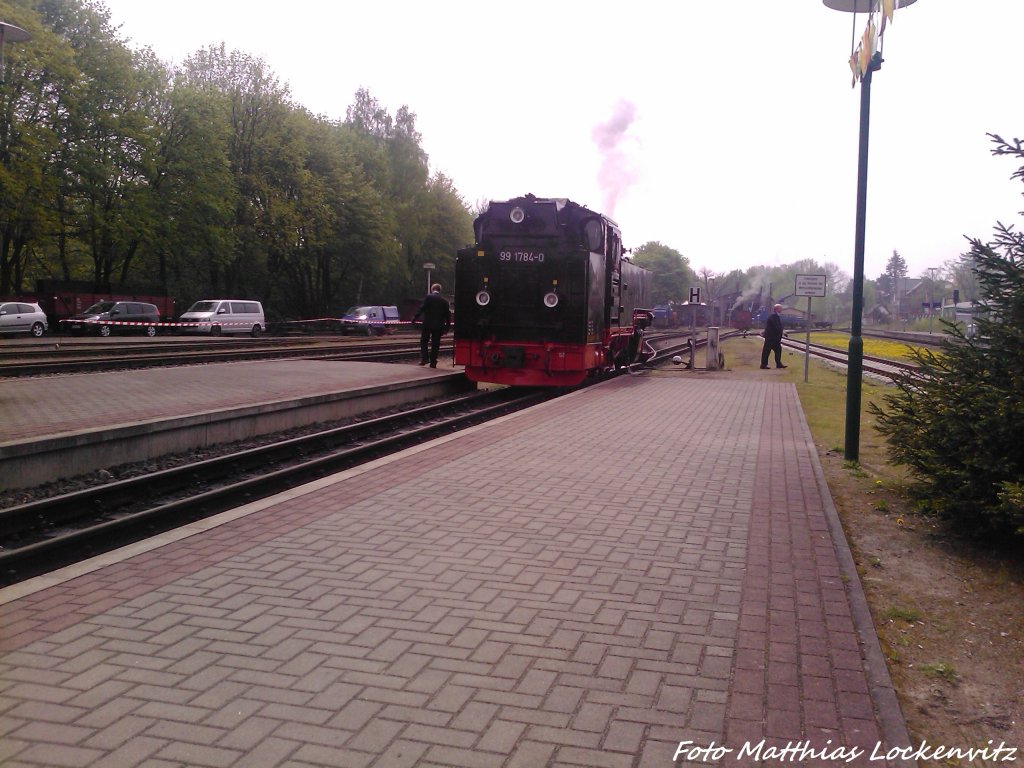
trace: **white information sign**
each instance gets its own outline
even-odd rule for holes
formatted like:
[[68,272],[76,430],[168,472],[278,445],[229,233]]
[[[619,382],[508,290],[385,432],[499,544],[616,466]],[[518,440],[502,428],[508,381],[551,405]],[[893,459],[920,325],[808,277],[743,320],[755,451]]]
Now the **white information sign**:
[[826,294],[826,275],[796,275],[795,292],[795,296],[816,297],[824,297]]

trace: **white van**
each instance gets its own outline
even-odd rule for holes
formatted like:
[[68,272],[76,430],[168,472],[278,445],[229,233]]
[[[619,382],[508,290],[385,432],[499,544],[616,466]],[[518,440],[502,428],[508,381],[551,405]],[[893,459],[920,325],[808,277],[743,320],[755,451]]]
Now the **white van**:
[[235,300],[205,300],[194,303],[180,318],[180,322],[187,324],[181,329],[187,333],[209,333],[213,335],[247,333],[255,337],[260,335],[266,326],[264,311],[260,302],[249,300]]

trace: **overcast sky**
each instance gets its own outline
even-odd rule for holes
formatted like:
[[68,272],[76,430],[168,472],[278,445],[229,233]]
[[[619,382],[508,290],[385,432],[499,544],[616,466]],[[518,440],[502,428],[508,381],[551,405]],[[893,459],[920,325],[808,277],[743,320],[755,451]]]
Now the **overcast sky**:
[[[221,43],[265,60],[300,105],[340,121],[358,88],[365,87],[393,115],[405,104],[415,113],[432,170],[447,174],[468,203],[526,194],[570,198],[617,219],[627,248],[657,240],[713,272],[813,258],[853,272],[860,86],[851,88],[851,34],[861,34],[866,18],[830,10],[819,0],[631,0],[627,2],[534,0],[500,3],[483,0],[288,0],[105,0],[113,21],[134,47],[150,46],[163,60],[178,63],[200,47]],[[1020,99],[1024,0],[921,0],[897,13],[885,36],[884,63],[872,83],[865,277],[876,278],[897,249],[915,277],[967,251],[966,235],[989,238],[996,221],[1019,224],[1024,186],[1009,177],[1021,163],[991,156],[988,133],[1024,138],[1024,99]]]

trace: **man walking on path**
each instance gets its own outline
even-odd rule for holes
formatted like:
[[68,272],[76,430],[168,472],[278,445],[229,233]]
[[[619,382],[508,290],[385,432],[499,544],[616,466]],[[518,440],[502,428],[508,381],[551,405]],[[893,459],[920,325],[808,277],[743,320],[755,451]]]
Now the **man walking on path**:
[[441,284],[436,283],[431,286],[430,292],[425,298],[420,308],[413,317],[413,323],[417,322],[422,316],[422,324],[420,345],[421,349],[421,366],[429,364],[431,368],[436,368],[441,336],[449,330],[451,319],[451,312],[447,300],[440,294]]
[[764,332],[764,343],[761,355],[761,369],[769,369],[768,362],[770,352],[774,352],[776,368],[786,368],[781,359],[781,342],[783,335],[783,329],[780,315],[783,308],[781,304],[775,304],[772,312],[767,320]]

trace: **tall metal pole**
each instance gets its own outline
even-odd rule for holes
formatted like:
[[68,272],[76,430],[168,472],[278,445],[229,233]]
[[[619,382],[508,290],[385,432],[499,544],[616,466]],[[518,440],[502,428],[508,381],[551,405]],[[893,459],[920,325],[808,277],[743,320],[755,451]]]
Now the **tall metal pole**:
[[861,81],[858,178],[852,306],[851,333],[848,348],[848,373],[844,456],[847,461],[857,461],[859,457],[859,446],[863,358],[862,320],[863,310],[864,259],[865,241],[868,156],[870,113],[870,91],[873,72],[881,68],[881,53],[875,52],[872,57],[866,72]]
[[935,274],[938,270],[938,268],[930,267],[928,269],[930,281],[929,284],[928,298],[929,304],[928,310],[929,324],[929,334],[931,334],[933,327],[934,305],[934,282]]
[[810,341],[811,319],[811,311],[812,299],[809,295],[807,298],[807,311],[805,319],[805,347],[804,370],[804,382],[807,383],[809,375],[809,351]]

